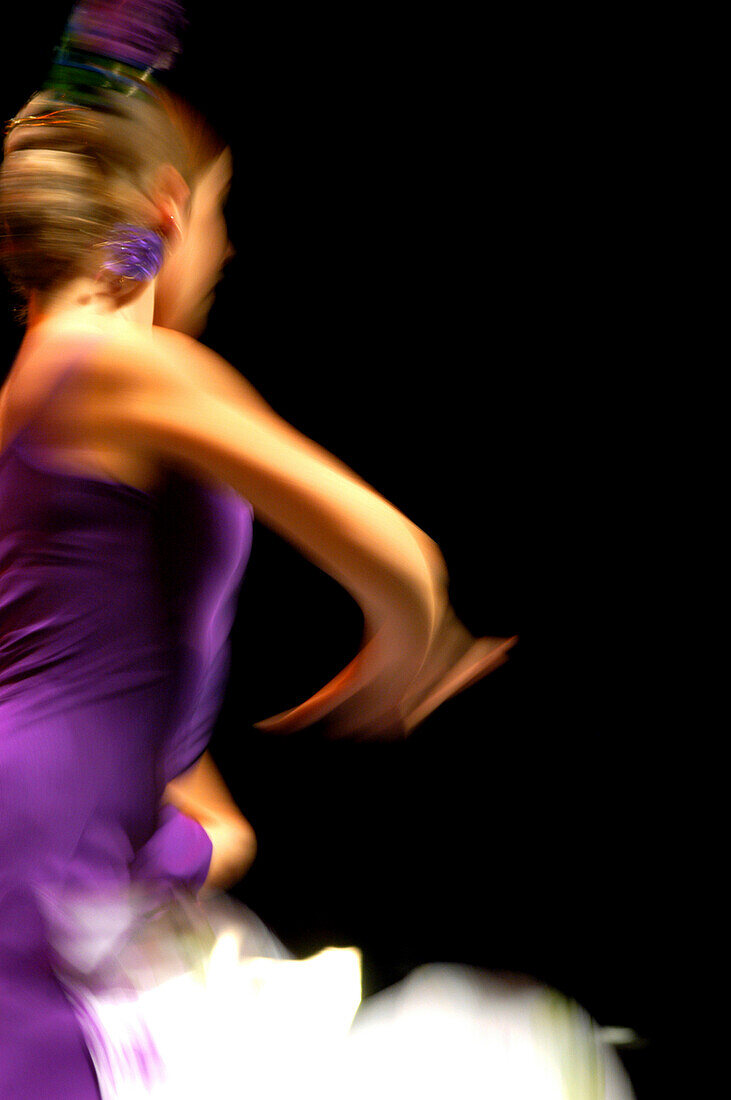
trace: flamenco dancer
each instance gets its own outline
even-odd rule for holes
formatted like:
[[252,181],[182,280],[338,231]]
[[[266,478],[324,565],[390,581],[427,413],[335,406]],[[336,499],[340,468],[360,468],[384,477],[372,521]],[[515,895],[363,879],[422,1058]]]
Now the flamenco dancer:
[[[429,537],[337,460],[278,417],[231,365],[198,342],[230,249],[222,208],[231,176],[231,154],[195,111],[163,88],[156,74],[169,67],[177,49],[181,13],[174,2],[84,0],[74,9],[45,86],[8,122],[0,180],[2,259],[8,279],[27,302],[27,329],[0,399],[0,1096],[24,1100],[99,1100],[100,1085],[78,1013],[58,976],[57,952],[66,898],[84,898],[93,906],[137,884],[163,905],[175,890],[223,889],[242,875],[254,857],[255,839],[206,750],[225,682],[232,609],[250,549],[253,513],[341,583],[363,610],[365,630],[361,652],[334,680],[300,706],[261,725],[285,732],[325,719],[339,734],[408,732],[448,696],[502,663],[512,641],[473,638],[451,611],[443,556]],[[74,922],[62,932],[73,944]]]

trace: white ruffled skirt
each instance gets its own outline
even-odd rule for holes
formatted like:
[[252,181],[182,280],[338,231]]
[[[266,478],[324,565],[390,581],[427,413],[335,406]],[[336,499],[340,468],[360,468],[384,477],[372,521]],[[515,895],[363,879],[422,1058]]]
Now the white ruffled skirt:
[[224,895],[201,902],[183,894],[152,912],[149,898],[139,894],[91,904],[50,902],[48,910],[58,960],[57,971],[76,1012],[97,1072],[102,1100],[352,1100],[632,1100],[632,1088],[618,1058],[587,1013],[561,995],[530,980],[499,977],[467,967],[429,966],[417,969],[405,981],[361,1002],[361,959],[357,948],[330,948],[302,961],[292,957],[253,913]]

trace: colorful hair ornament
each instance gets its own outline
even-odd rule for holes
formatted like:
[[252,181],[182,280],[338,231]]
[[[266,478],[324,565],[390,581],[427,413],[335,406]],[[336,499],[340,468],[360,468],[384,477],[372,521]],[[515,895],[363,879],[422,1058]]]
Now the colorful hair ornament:
[[79,0],[72,11],[67,24],[65,37],[70,47],[128,64],[138,70],[150,69],[160,71],[171,68],[176,54],[181,51],[180,37],[186,23],[183,7],[179,0]]
[[180,38],[186,22],[182,5],[176,0],[79,0],[69,17],[61,43],[55,52],[53,65],[43,87],[72,102],[89,106],[102,106],[108,91],[122,94],[155,96],[155,73],[170,69],[181,48]]
[[7,121],[5,128],[6,135],[20,125],[33,127],[44,126],[62,126],[70,124],[92,126],[93,122],[87,118],[81,119],[75,116],[77,112],[82,112],[83,108],[75,106],[69,106],[40,115],[24,115],[13,118]]
[[138,226],[120,224],[115,226],[109,239],[103,246],[108,258],[101,267],[104,271],[117,277],[144,281],[148,281],[155,277],[161,268],[164,257],[164,243],[162,237],[153,230]]

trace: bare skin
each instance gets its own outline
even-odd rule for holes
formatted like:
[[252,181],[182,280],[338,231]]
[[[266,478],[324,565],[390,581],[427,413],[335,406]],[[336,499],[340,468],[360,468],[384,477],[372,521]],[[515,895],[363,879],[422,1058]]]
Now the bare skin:
[[[290,732],[324,719],[335,734],[403,735],[415,729],[436,707],[501,664],[515,639],[474,639],[449,606],[446,568],[440,551],[428,536],[333,456],[281,419],[231,365],[192,338],[204,326],[215,286],[232,252],[221,210],[230,179],[230,157],[224,153],[203,176],[193,196],[173,168],[162,170],[155,198],[161,227],[169,238],[168,258],[158,278],[147,284],[110,284],[98,279],[79,278],[52,297],[31,299],[28,331],[0,397],[0,449],[4,448],[31,417],[41,415],[50,459],[68,472],[113,479],[147,490],[155,486],[166,463],[180,464],[196,477],[228,485],[252,502],[258,517],[339,581],[360,605],[366,624],[361,652],[336,678],[299,706],[259,724],[271,732]],[[208,888],[223,887],[248,868],[256,848],[253,832],[233,801],[208,755],[196,767],[170,784],[164,797],[200,822],[215,843]],[[73,361],[73,376],[51,403],[43,404],[60,371]]]

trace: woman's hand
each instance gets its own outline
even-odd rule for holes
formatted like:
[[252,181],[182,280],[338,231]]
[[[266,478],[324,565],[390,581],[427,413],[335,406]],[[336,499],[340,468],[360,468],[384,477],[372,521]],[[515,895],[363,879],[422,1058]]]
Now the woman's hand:
[[454,615],[450,608],[441,631],[421,671],[412,684],[401,706],[401,730],[404,735],[411,733],[437,708],[460,692],[473,685],[506,662],[510,650],[518,641],[517,636],[507,638],[493,637],[474,638]]
[[401,637],[390,644],[385,630],[375,633],[349,665],[322,689],[299,706],[256,724],[256,728],[273,733],[293,733],[318,721],[325,721],[330,734],[334,736],[375,736],[384,738],[408,735],[442,704],[466,688],[474,684],[504,663],[517,638],[475,638],[457,618],[450,605],[446,606],[426,657],[416,677],[406,681],[400,681]]

